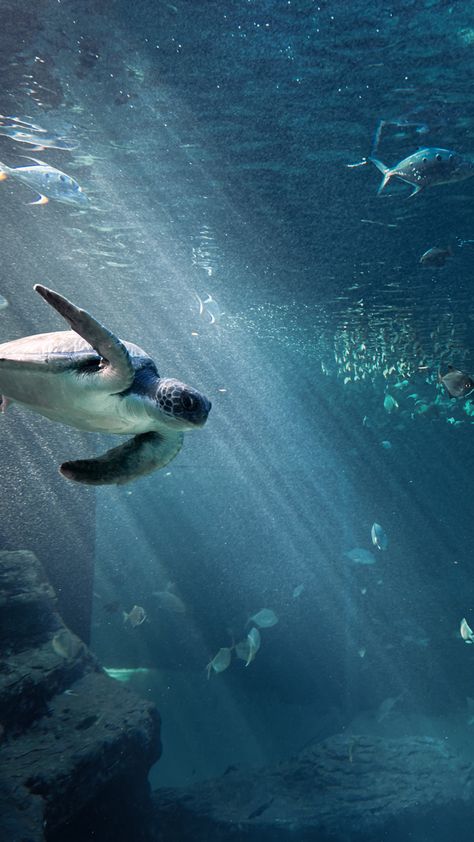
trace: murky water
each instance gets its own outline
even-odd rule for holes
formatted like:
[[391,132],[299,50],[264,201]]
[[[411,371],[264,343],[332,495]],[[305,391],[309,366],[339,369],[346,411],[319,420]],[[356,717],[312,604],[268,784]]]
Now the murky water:
[[[39,192],[10,174],[0,185],[2,215],[1,342],[67,327],[31,289],[36,282],[51,287],[86,309],[122,339],[138,344],[153,358],[161,376],[178,378],[202,391],[213,403],[206,426],[186,433],[182,451],[166,468],[128,485],[93,488],[71,484],[56,474],[59,463],[100,454],[119,440],[109,436],[76,432],[14,406],[1,417],[4,496],[3,548],[30,547],[49,568],[66,622],[87,638],[102,663],[139,693],[156,702],[163,719],[164,755],[152,772],[153,785],[182,785],[222,774],[230,764],[253,768],[286,758],[311,740],[342,732],[444,736],[455,749],[469,754],[472,689],[471,651],[458,634],[460,619],[472,624],[472,399],[468,388],[455,397],[438,380],[451,366],[467,374],[473,371],[472,291],[474,179],[431,186],[409,199],[410,186],[395,177],[379,197],[380,173],[367,158],[374,155],[390,168],[422,147],[453,150],[469,159],[474,151],[471,106],[473,33],[465,4],[424,3],[233,2],[50,2],[23,7],[0,36],[3,81],[0,105],[0,162],[10,168],[26,166],[28,154],[75,179],[89,199],[86,207],[56,200],[33,206]],[[246,665],[233,648],[250,632],[249,618],[262,609],[274,611],[278,621],[260,629],[260,646]],[[430,248],[452,248],[442,266],[420,264],[421,256]],[[389,545],[382,551],[370,541],[374,521],[385,531]],[[359,563],[346,554],[357,547],[372,552],[375,564]],[[123,622],[134,605],[145,609],[145,622]]]

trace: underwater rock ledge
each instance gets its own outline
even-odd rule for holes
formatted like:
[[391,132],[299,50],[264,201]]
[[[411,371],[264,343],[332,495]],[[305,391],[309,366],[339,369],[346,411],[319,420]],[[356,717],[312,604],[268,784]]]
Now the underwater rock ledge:
[[35,842],[68,838],[68,842],[91,836],[104,840],[117,834],[117,823],[124,832],[128,824],[134,828],[128,838],[147,839],[143,819],[150,811],[148,771],[161,754],[159,715],[154,705],[140,699],[107,676],[85,644],[67,629],[56,610],[54,592],[39,561],[28,551],[0,552],[0,712],[0,837],[17,842]]
[[197,784],[187,789],[158,789],[154,794],[158,840],[178,839],[182,842],[218,842],[296,840],[301,842],[378,842],[399,842],[416,829],[431,826],[431,819],[439,829],[447,822],[446,838],[456,838],[452,832],[458,821],[474,817],[472,801],[473,767],[450,751],[443,740],[417,736],[389,739],[373,736],[336,735],[322,742],[311,744],[294,757],[271,768],[241,770],[232,768],[220,778]]

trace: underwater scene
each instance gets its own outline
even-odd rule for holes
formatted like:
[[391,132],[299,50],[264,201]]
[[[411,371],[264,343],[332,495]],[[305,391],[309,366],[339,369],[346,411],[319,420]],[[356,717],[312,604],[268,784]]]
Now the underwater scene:
[[474,3],[442,0],[64,0],[0,0],[0,181],[1,247],[0,301],[0,839],[16,842],[437,842],[470,835],[474,817],[474,597],[472,534],[474,525]]

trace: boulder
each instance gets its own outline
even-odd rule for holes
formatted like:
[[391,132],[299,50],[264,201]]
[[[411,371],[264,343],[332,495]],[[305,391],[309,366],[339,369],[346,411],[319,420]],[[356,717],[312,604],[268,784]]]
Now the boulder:
[[181,842],[200,842],[212,838],[213,842],[240,839],[262,842],[297,838],[299,842],[319,841],[370,842],[381,839],[393,841],[408,838],[415,827],[431,826],[431,822],[449,816],[448,830],[453,828],[453,816],[473,816],[470,801],[474,768],[450,751],[443,740],[417,736],[394,739],[359,735],[336,735],[322,742],[309,745],[296,756],[273,767],[247,771],[231,768],[219,779],[198,784],[185,790],[156,790],[155,805],[160,841],[178,837]]
[[[22,842],[66,838],[72,841],[89,814],[100,818],[103,828],[112,827],[120,815],[133,824],[137,820],[136,807],[140,810],[139,822],[142,829],[148,796],[147,776],[150,767],[160,756],[160,721],[156,709],[107,676],[85,644],[65,626],[56,609],[55,595],[37,558],[28,551],[0,552],[0,608],[1,630],[0,691],[0,837]],[[96,838],[107,839],[107,831],[93,827]],[[131,838],[142,839],[141,834],[135,831]]]

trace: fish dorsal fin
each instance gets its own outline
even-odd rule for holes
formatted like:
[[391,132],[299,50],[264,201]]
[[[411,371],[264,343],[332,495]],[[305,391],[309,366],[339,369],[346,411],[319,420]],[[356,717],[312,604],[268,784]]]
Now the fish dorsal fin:
[[110,393],[118,393],[126,390],[132,384],[135,374],[134,368],[127,350],[123,343],[112,333],[86,311],[79,308],[67,299],[55,292],[37,283],[34,288],[50,306],[54,308],[70,325],[73,330],[91,345],[94,349],[108,364],[98,375],[105,389]]
[[50,201],[49,200],[45,195],[41,194],[39,194],[39,198],[27,204],[34,205],[42,205],[46,204]]
[[42,161],[39,159],[26,155],[21,155],[20,157],[30,160],[39,165],[47,167],[51,169],[54,169],[51,165],[46,162]]

